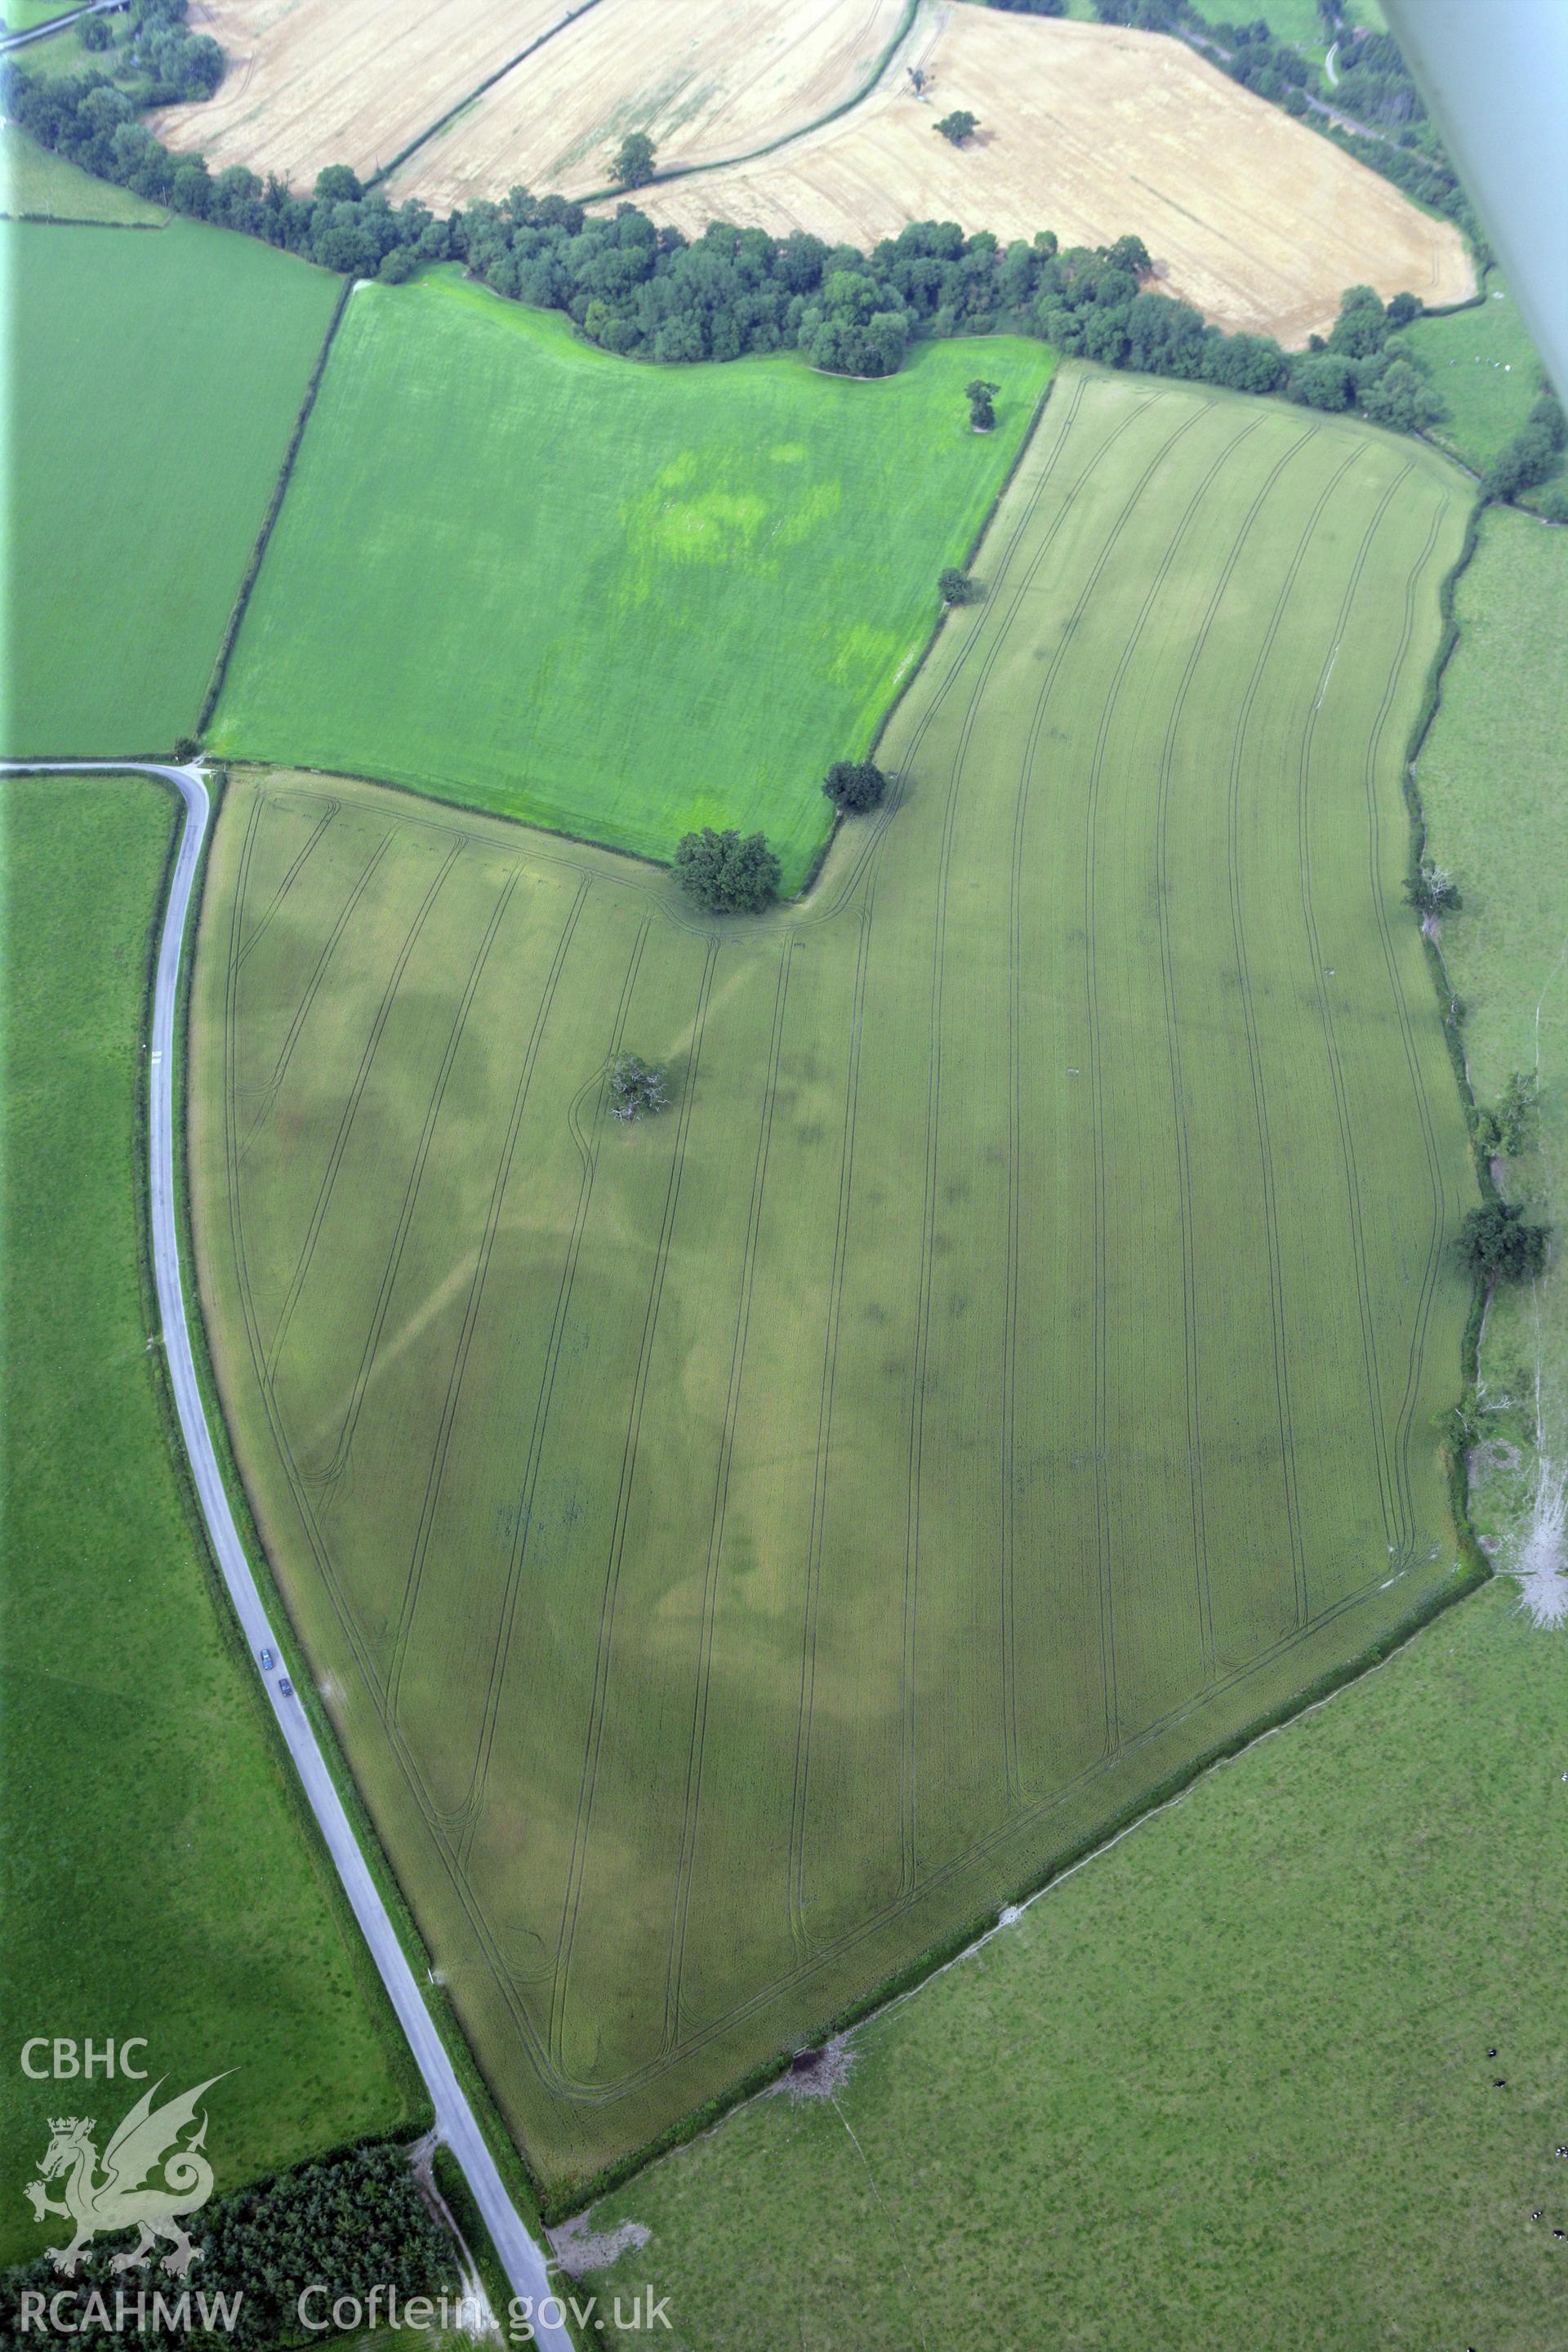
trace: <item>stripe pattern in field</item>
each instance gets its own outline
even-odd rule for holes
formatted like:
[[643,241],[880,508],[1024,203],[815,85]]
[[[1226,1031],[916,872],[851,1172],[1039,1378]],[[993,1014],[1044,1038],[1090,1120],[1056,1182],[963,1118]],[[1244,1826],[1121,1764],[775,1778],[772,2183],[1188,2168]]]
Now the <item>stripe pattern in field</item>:
[[[754,924],[704,924],[658,878],[608,856],[362,786],[273,774],[236,780],[216,841],[196,980],[193,1150],[199,1249],[225,1401],[269,1546],[382,1832],[507,2116],[552,2186],[584,2179],[1013,1890],[1166,1775],[1405,1620],[1453,1570],[1436,1422],[1455,1390],[1467,1294],[1444,1244],[1471,1195],[1463,1125],[1415,930],[1398,902],[1408,845],[1398,767],[1463,521],[1464,485],[1431,453],[1338,419],[1069,367],[1005,499],[978,565],[985,601],[953,615],[885,740],[898,789],[878,819],[845,829],[810,903]],[[670,1110],[627,1133],[605,1114],[605,1060],[623,1046],[668,1066]]]

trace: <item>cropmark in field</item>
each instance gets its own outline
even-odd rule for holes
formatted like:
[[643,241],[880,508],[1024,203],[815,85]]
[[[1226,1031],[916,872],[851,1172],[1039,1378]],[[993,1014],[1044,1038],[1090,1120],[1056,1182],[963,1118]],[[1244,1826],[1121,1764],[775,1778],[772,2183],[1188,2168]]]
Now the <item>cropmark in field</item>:
[[[775,845],[791,891],[805,880],[831,827],[820,782],[829,762],[861,753],[937,619],[939,572],[963,561],[1055,363],[1045,346],[1016,338],[921,343],[897,376],[867,384],[816,373],[795,353],[703,367],[640,367],[584,345],[557,316],[527,310],[441,273],[403,289],[362,288],[350,301],[237,646],[209,739],[219,753],[384,778],[666,861],[693,824],[762,826]],[[963,386],[979,372],[1004,383],[994,434],[973,435]]]
[[1568,1936],[1560,1752],[1568,1701],[1568,1645],[1534,1632],[1500,1580],[1327,1706],[1248,1752],[1047,1894],[963,1961],[855,2032],[836,2100],[783,2095],[755,2100],[595,2207],[574,2238],[597,2253],[577,2293],[607,2316],[600,2343],[646,2352],[647,2335],[626,2325],[638,2280],[654,2277],[686,2344],[760,2352],[795,2343],[900,2352],[920,2346],[1089,2347],[1102,2352],[1280,2352],[1410,2344],[1561,2352],[1564,2165],[1560,2161],[1563,2018],[1557,1956]]
[[[400,1876],[505,2114],[551,2190],[563,2196],[1019,1888],[1191,1760],[1366,1650],[1458,1578],[1437,1432],[1457,1391],[1468,1290],[1445,1244],[1473,1194],[1463,1121],[1415,930],[1398,896],[1409,849],[1399,772],[1468,496],[1437,456],[1343,419],[1068,367],[982,551],[984,602],[953,615],[886,739],[895,798],[841,835],[810,903],[750,924],[694,919],[665,877],[360,785],[263,773],[234,782],[215,843],[196,975],[192,1152],[202,1282],[227,1412],[274,1562]],[[605,1060],[625,1048],[667,1066],[670,1108],[628,1131],[605,1113]]]

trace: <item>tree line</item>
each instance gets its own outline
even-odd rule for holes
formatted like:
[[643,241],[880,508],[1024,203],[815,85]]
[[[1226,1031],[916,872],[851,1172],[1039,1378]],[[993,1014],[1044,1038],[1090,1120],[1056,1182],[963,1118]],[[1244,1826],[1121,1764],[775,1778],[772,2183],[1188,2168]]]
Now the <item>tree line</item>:
[[[894,373],[915,337],[1019,331],[1108,364],[1297,398],[1322,407],[1363,406],[1381,422],[1422,421],[1433,404],[1413,365],[1329,341],[1328,366],[1310,366],[1266,335],[1223,332],[1193,306],[1150,289],[1151,256],[1136,236],[1103,247],[1060,247],[1053,231],[1005,244],[986,230],[967,236],[954,222],[916,222],[867,253],[799,231],[783,237],[717,222],[693,241],[625,202],[607,216],[556,195],[537,197],[522,187],[440,218],[416,199],[395,207],[341,164],[322,170],[308,196],[237,164],[212,175],[200,156],[172,156],[138,117],[138,96],[98,71],[50,80],[12,62],[0,78],[0,105],[46,149],[181,214],[247,234],[342,274],[396,283],[427,262],[458,261],[500,296],[567,313],[588,340],[614,353],[666,363],[700,362],[796,348],[822,370],[868,378]],[[184,0],[138,0],[138,5],[177,10]]]
[[115,51],[120,71],[137,81],[139,103],[146,108],[211,99],[224,76],[226,62],[222,48],[211,36],[190,34],[185,30],[188,0],[131,0],[130,7],[119,22],[108,16],[87,16],[78,28],[80,44],[89,54]]

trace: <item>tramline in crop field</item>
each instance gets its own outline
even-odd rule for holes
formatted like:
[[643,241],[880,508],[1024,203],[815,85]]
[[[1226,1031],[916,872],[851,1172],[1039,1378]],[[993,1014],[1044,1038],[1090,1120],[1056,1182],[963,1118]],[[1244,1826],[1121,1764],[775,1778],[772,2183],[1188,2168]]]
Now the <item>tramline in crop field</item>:
[[[215,843],[195,977],[192,1156],[201,1275],[230,1425],[277,1570],[389,1851],[507,2117],[552,2192],[568,2191],[993,1906],[1192,1759],[1365,1650],[1452,1582],[1456,1562],[1438,1443],[1468,1294],[1444,1244],[1472,1194],[1463,1122],[1415,931],[1398,898],[1409,847],[1399,770],[1464,521],[1466,486],[1435,454],[1336,418],[1068,367],[981,552],[984,601],[954,614],[883,744],[898,789],[878,817],[847,825],[808,903],[752,924],[695,919],[664,878],[576,846],[362,785],[268,772],[235,777]],[[626,1131],[605,1113],[605,1062],[620,1050],[665,1066],[670,1108]]]

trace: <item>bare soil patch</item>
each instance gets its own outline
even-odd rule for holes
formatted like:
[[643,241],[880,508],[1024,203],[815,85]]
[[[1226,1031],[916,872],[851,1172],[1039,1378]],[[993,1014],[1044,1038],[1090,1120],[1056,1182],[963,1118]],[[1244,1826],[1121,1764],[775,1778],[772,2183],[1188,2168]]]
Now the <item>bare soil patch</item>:
[[793,2102],[831,2100],[843,2086],[854,2066],[858,2054],[850,2046],[848,2036],[840,2034],[821,2046],[799,2051],[791,2064],[763,2095],[785,2095]]
[[647,2226],[627,2220],[613,2229],[595,2232],[591,2226],[591,2212],[574,2216],[550,2232],[551,2244],[562,2269],[569,2278],[577,2279],[588,2272],[608,2269],[626,2252],[641,2250],[651,2235]]
[[[698,235],[715,217],[868,246],[915,218],[945,218],[1010,239],[1053,227],[1065,246],[1139,233],[1154,257],[1163,289],[1193,301],[1220,325],[1274,332],[1291,346],[1330,325],[1345,286],[1367,281],[1386,297],[1406,288],[1432,305],[1453,303],[1474,292],[1473,268],[1457,228],[1423,214],[1389,184],[1168,37],[962,7],[941,14],[914,36],[929,78],[923,100],[900,68],[850,112],[766,158],[640,191],[637,202],[656,218]],[[936,121],[957,108],[979,116],[980,134],[960,150],[936,134]]]
[[416,194],[442,212],[481,196],[500,197],[514,184],[578,195],[606,186],[612,151],[629,131],[644,131],[655,141],[661,167],[714,163],[746,153],[809,126],[861,89],[897,32],[904,0],[754,0],[739,8],[732,0],[598,0],[600,4],[507,76],[400,169],[388,188],[395,199]]

